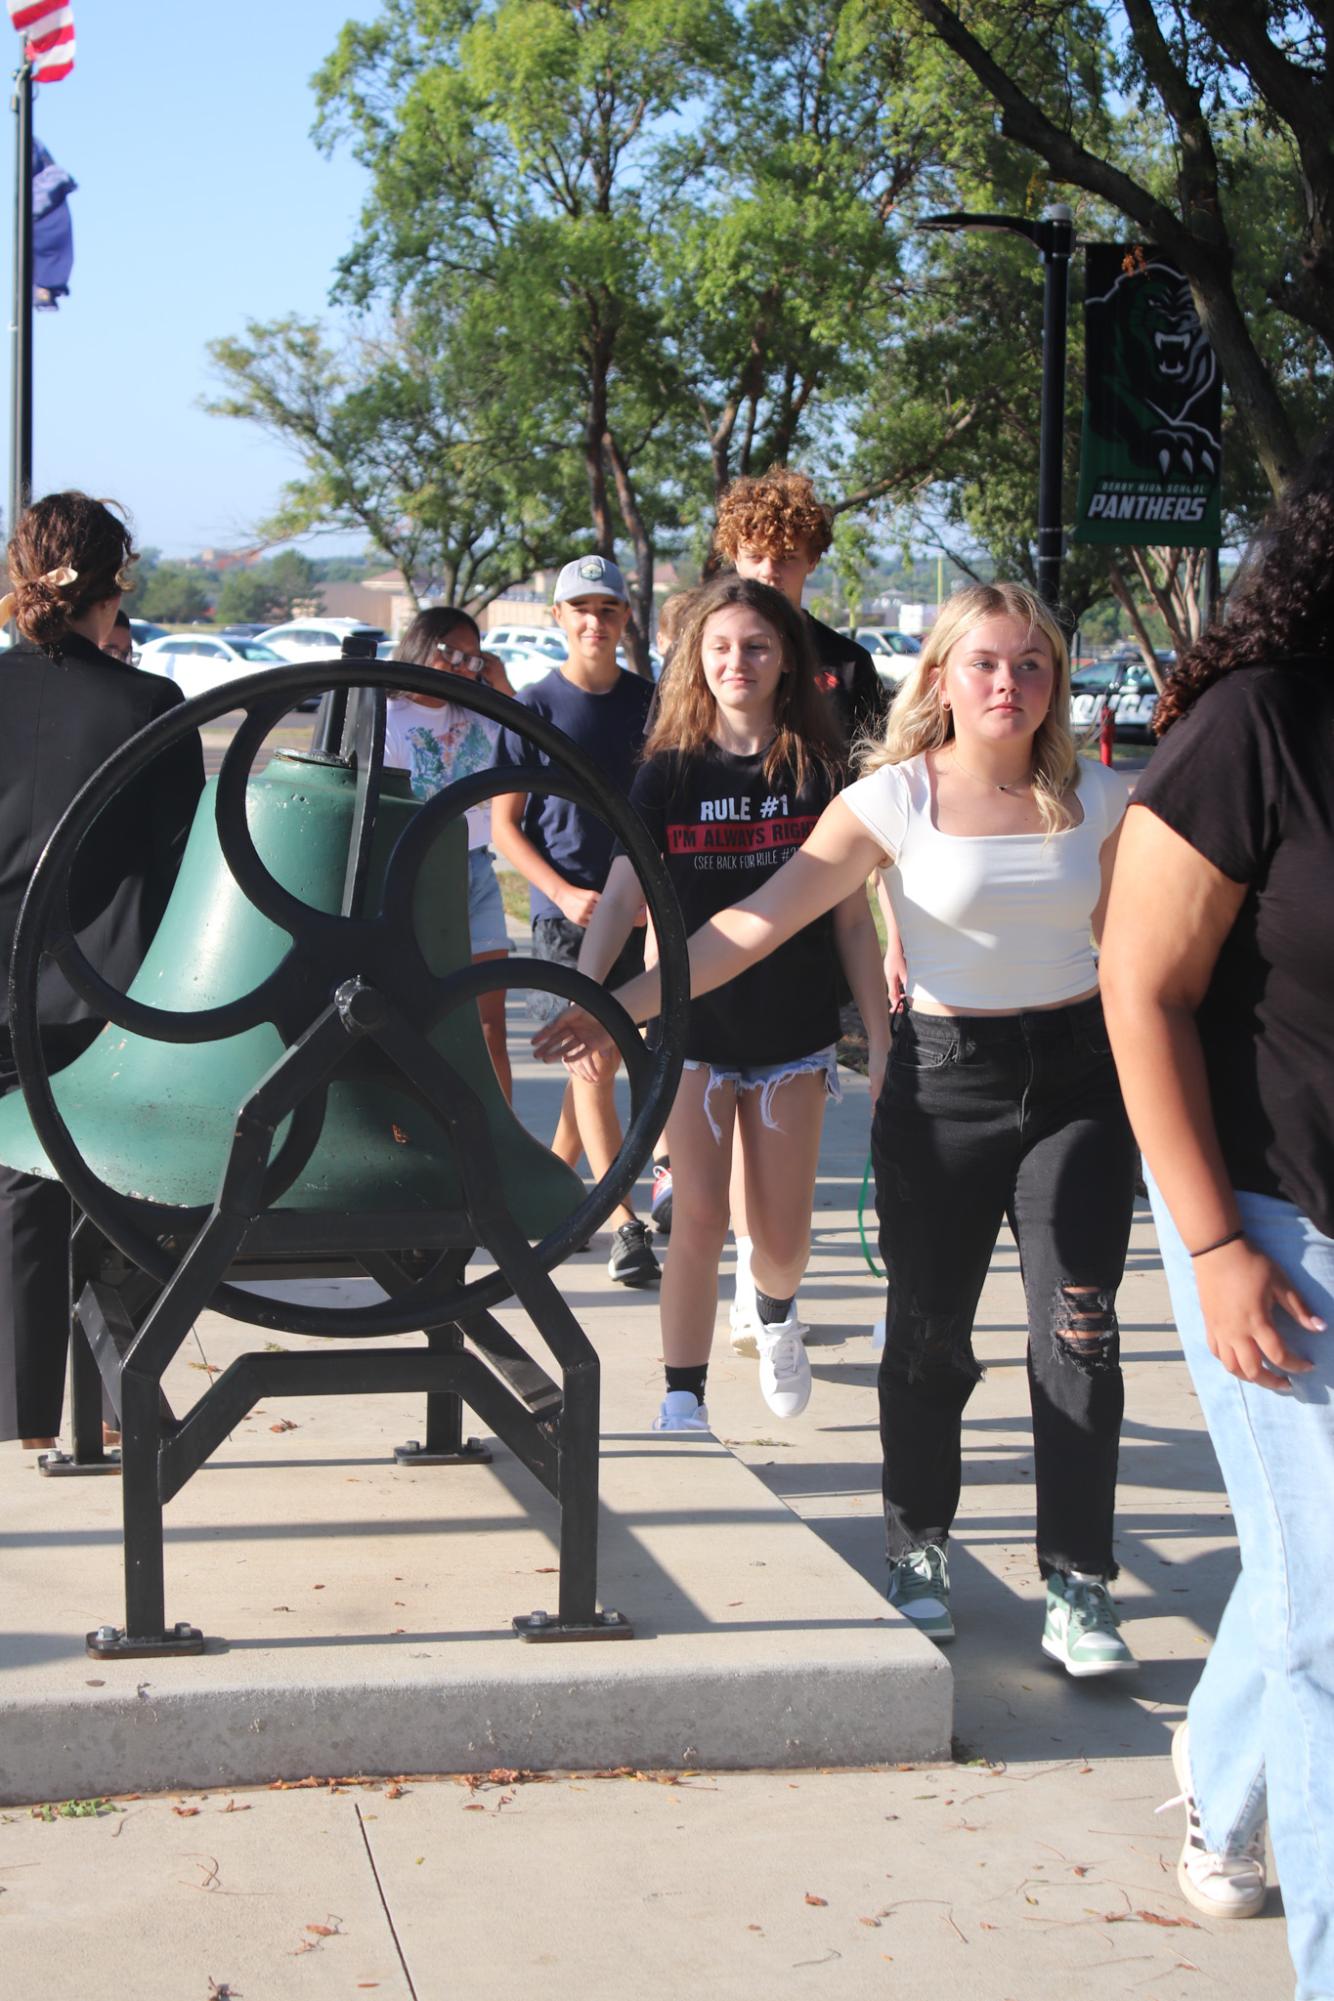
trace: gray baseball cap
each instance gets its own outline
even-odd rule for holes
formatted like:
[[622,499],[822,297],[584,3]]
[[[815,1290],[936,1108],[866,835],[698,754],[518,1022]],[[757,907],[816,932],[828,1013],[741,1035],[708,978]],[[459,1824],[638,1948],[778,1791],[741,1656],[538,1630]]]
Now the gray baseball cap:
[[616,563],[601,555],[589,555],[567,562],[559,573],[553,595],[553,604],[589,595],[607,595],[628,603],[628,592],[624,577]]

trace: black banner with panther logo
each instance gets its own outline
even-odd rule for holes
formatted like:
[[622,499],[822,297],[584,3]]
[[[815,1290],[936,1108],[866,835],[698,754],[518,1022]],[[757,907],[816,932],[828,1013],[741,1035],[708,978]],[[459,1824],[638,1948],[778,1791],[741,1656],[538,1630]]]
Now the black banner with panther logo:
[[1087,247],[1085,316],[1086,380],[1079,493],[1072,539],[1082,543],[1217,547],[1220,541],[1221,373],[1197,316],[1186,277],[1153,247],[1097,244]]

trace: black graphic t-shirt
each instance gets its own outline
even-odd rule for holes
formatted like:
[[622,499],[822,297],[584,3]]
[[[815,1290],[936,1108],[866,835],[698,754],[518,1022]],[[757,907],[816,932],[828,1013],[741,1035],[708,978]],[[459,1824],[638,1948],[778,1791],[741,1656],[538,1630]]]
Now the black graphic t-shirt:
[[[745,758],[712,747],[698,754],[660,753],[646,760],[636,775],[630,797],[667,863],[689,933],[764,885],[804,842],[836,790],[838,782],[815,765],[799,789],[786,774],[773,783],[764,774],[762,754]],[[835,1042],[839,1031],[836,982],[837,962],[832,913],[826,913],[768,956],[721,987],[691,1003],[686,1057],[719,1066],[776,1064],[806,1056]]]

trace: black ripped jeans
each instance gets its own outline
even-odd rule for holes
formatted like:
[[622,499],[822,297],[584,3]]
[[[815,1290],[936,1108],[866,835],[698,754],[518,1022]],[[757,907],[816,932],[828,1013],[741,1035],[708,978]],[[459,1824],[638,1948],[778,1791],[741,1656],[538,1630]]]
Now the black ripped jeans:
[[1124,1401],[1114,1296],[1122,1276],[1132,1214],[1136,1157],[1098,1002],[1095,998],[1065,1007],[1001,1017],[900,1014],[873,1128],[880,1248],[888,1279],[886,1342],[878,1379],[889,1561],[948,1536],[960,1496],[962,1414],[981,1372],[971,1347],[975,1312],[1003,1217],[1016,1237],[1026,1298],[1039,1566],[1044,1577],[1056,1569],[1115,1577],[1112,1538],[1119,1433]]

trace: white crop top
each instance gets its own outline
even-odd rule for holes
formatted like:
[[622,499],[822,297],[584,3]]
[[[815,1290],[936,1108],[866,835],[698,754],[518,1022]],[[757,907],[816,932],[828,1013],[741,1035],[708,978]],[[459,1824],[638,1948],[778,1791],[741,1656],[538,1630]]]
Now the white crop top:
[[1100,849],[1125,813],[1129,788],[1113,770],[1083,760],[1077,796],[1084,818],[1079,825],[1055,834],[960,836],[942,834],[934,823],[932,784],[923,754],[886,766],[846,787],[840,795],[896,865],[885,875],[906,958],[909,997],[961,1010],[1025,1009],[1073,999],[1098,984],[1090,921],[1101,892]]

